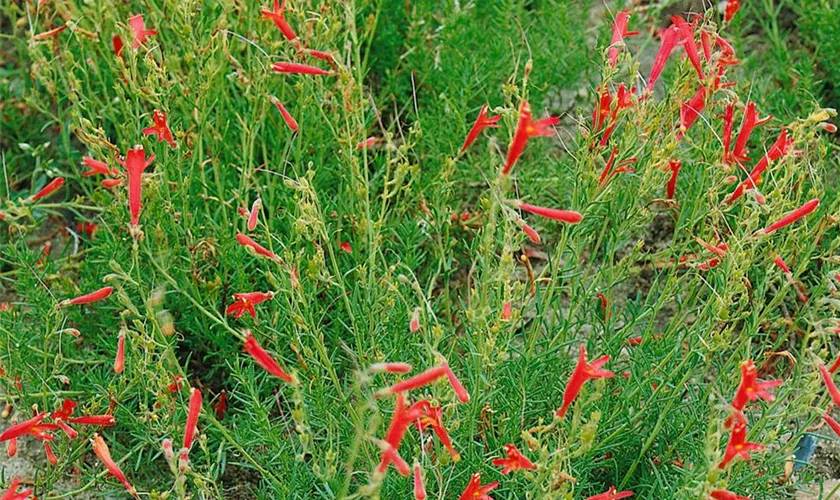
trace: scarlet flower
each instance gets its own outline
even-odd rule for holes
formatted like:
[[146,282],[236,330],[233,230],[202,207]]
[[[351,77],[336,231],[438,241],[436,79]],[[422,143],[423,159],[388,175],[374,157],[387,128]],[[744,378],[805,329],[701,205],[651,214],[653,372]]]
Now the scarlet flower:
[[383,372],[399,374],[404,374],[410,372],[412,368],[411,364],[399,362],[388,362],[386,363],[376,363],[370,366],[367,370],[373,373],[381,373]]
[[611,153],[599,178],[599,186],[602,186],[609,182],[616,174],[633,172],[636,171],[628,166],[633,164],[638,160],[634,157],[620,161],[614,170],[612,169],[617,153],[618,148],[613,146]]
[[261,17],[272,20],[275,25],[279,28],[287,40],[292,41],[297,37],[293,30],[286,20],[285,17],[285,0],[283,0],[282,5],[278,0],[274,0],[273,11],[263,10],[260,11]]
[[399,473],[404,476],[408,476],[411,472],[411,470],[407,463],[399,454],[396,448],[386,441],[378,439],[373,439],[373,440],[381,450],[382,456],[382,460],[393,464]]
[[738,186],[725,201],[726,204],[731,204],[741,196],[747,190],[755,188],[761,181],[761,175],[767,168],[771,162],[779,159],[787,154],[793,142],[792,138],[788,137],[786,129],[783,129],[778,138],[761,159],[753,168],[746,179],[738,185]]
[[297,74],[316,75],[330,75],[330,72],[314,66],[299,63],[283,62],[277,62],[273,64],[273,71],[277,73]]
[[112,38],[112,44],[114,52],[117,57],[122,57],[122,52],[124,47],[124,43],[119,35],[114,35]]
[[174,148],[176,147],[176,143],[173,138],[173,135],[168,125],[166,115],[165,113],[157,109],[153,110],[153,120],[155,125],[142,130],[142,134],[147,135],[156,135],[158,142],[166,141],[170,146]]
[[730,158],[743,163],[750,160],[747,156],[747,143],[753,131],[756,127],[765,124],[774,117],[771,114],[764,118],[759,118],[756,109],[755,103],[750,101],[747,104],[739,133],[736,139],[735,145]]
[[139,145],[127,151],[125,160],[118,158],[118,163],[126,169],[129,183],[129,207],[131,218],[131,226],[138,226],[141,207],[142,187],[142,175],[146,168],[150,166],[155,157],[154,153],[146,159],[144,148]]
[[35,492],[31,489],[26,489],[19,492],[17,491],[20,486],[20,480],[18,477],[14,477],[9,485],[9,488],[0,496],[0,500],[26,500],[30,498]]
[[283,119],[286,124],[293,132],[297,132],[299,130],[299,126],[295,119],[291,115],[277,98],[272,96],[272,101],[280,112]]
[[403,392],[397,393],[395,409],[390,423],[386,433],[385,441],[390,445],[393,452],[386,454],[384,450],[379,464],[377,468],[377,472],[382,473],[386,472],[389,464],[393,462],[404,436],[412,422],[423,416],[423,408],[420,402],[408,408],[405,407],[405,397]]
[[661,74],[671,54],[681,40],[682,36],[678,26],[672,25],[660,31],[661,44],[653,63],[646,88],[646,92],[650,92]]
[[222,390],[219,394],[217,401],[211,404],[215,411],[216,417],[219,420],[223,419],[225,414],[227,410],[227,399],[228,399],[226,391]]
[[[829,372],[823,364],[819,364],[819,370],[830,396],[835,406],[840,407],[840,392],[834,382],[832,378],[831,372]],[[0,435],[0,441],[2,441],[2,435]]]
[[379,142],[380,138],[375,136],[367,138],[356,145],[356,150],[362,150],[367,149]]
[[100,174],[109,175],[113,175],[115,174],[105,162],[96,160],[92,158],[88,157],[83,157],[83,165],[91,169],[81,174],[84,177]]
[[40,440],[51,440],[53,436],[49,436],[49,431],[59,427],[48,424],[41,424],[42,420],[49,416],[49,413],[43,412],[30,419],[20,423],[11,426],[2,433],[0,433],[0,442],[18,438],[24,435],[29,434]]
[[386,389],[378,391],[379,396],[392,393],[400,393],[426,386],[433,383],[446,375],[446,369],[442,366],[436,366],[421,373],[403,381],[397,383]]
[[124,369],[125,359],[125,335],[121,332],[118,337],[117,351],[114,363],[114,372],[118,374],[122,373]]
[[441,443],[447,450],[454,461],[456,462],[460,461],[460,455],[454,448],[452,444],[451,439],[442,422],[443,412],[443,408],[439,406],[432,406],[429,402],[424,400],[412,406],[422,409],[423,414],[420,418],[416,420],[415,424],[420,432],[430,427]]
[[239,244],[246,247],[252,249],[256,253],[274,260],[278,260],[280,258],[278,256],[269,250],[255,242],[253,239],[246,235],[240,233],[236,235],[236,239]]
[[7,450],[7,454],[10,458],[15,456],[17,451],[17,438],[13,438],[8,441]]
[[582,219],[582,215],[579,212],[549,208],[532,205],[518,201],[512,202],[521,210],[543,217],[551,219],[559,222],[563,222],[571,224],[579,223]]
[[310,56],[318,59],[323,60],[334,66],[334,59],[333,55],[328,52],[311,49],[306,49],[306,53]]
[[526,223],[522,222],[522,229],[531,241],[535,244],[540,244],[541,238],[538,232],[531,227]]
[[71,439],[78,437],[78,432],[71,428],[66,422],[76,407],[78,405],[68,398],[65,398],[62,404],[62,409],[52,415],[52,418],[67,436]]
[[501,320],[506,321],[510,320],[512,314],[511,311],[511,303],[508,301],[503,304],[502,314],[501,315]]
[[59,177],[49,183],[40,190],[34,195],[25,200],[30,202],[39,200],[48,196],[55,192],[65,184],[65,178]]
[[840,437],[840,424],[836,420],[831,417],[828,411],[821,415],[823,419],[836,435]]
[[554,132],[550,127],[559,123],[560,119],[554,116],[534,121],[532,115],[530,107],[527,101],[523,100],[519,109],[519,119],[516,131],[509,147],[506,162],[501,172],[502,175],[508,175],[514,165],[524,150],[528,141],[531,137],[542,136],[551,136]]
[[818,207],[820,203],[819,199],[813,199],[789,213],[776,222],[766,227],[761,231],[765,234],[769,234],[777,230],[793,223],[813,212]]
[[757,370],[752,360],[749,359],[742,362],[740,366],[741,374],[741,380],[732,402],[732,407],[739,411],[743,410],[747,402],[755,401],[758,399],[763,399],[769,402],[774,400],[774,395],[767,391],[782,384],[782,380],[774,380],[762,381],[758,380]]
[[585,382],[591,379],[595,379],[610,378],[614,376],[613,372],[600,368],[610,360],[610,355],[603,356],[587,364],[587,355],[585,347],[581,344],[579,360],[570,378],[564,391],[562,407],[556,412],[556,417],[563,418],[571,404],[580,392]]
[[190,388],[190,395],[188,412],[180,460],[183,468],[186,464],[188,455],[193,443],[199,416],[201,411],[202,403],[202,395],[201,391],[195,388]]
[[468,133],[462,146],[458,153],[464,153],[476,139],[484,128],[499,128],[497,122],[502,119],[501,115],[495,115],[488,118],[487,113],[488,105],[486,104],[482,106],[475,122]]
[[154,30],[146,30],[144,19],[142,14],[138,14],[129,18],[129,23],[132,30],[133,38],[133,49],[136,50],[139,46],[147,41],[147,36],[153,36],[158,34],[158,32]]
[[700,85],[693,97],[687,102],[681,104],[680,113],[680,129],[677,134],[677,138],[681,139],[688,130],[696,121],[706,106],[707,93],[707,89],[704,85]]
[[91,441],[94,452],[111,475],[121,482],[132,497],[138,498],[136,491],[129,482],[117,463],[112,458],[107,444],[101,436],[95,434]]
[[526,457],[512,444],[506,444],[505,447],[507,458],[494,459],[491,463],[495,466],[503,467],[501,473],[505,475],[513,471],[520,470],[536,470],[537,466]]
[[248,216],[247,227],[249,231],[253,231],[256,227],[258,220],[259,211],[261,207],[262,203],[261,199],[257,198],[253,203],[250,212]]
[[59,303],[60,308],[70,305],[74,305],[87,304],[103,300],[109,297],[114,290],[114,287],[108,286],[93,292],[70,299],[66,299]]
[[104,415],[94,415],[75,417],[67,418],[68,422],[81,425],[108,426],[116,425],[116,418],[112,415],[102,414]]
[[734,111],[735,103],[730,103],[726,105],[724,113],[722,117],[724,122],[724,126],[722,135],[723,151],[724,149],[723,158],[723,164],[729,164],[731,160],[730,154],[730,150],[732,138]]
[[235,301],[226,309],[226,315],[235,314],[235,318],[239,318],[247,311],[253,319],[256,319],[256,311],[254,306],[274,297],[274,292],[250,292],[248,293],[237,293],[233,294]]
[[444,363],[445,373],[456,395],[462,403],[468,403],[470,400],[470,396],[465,388],[461,383],[449,366],[448,364]]
[[725,8],[725,15],[724,19],[727,23],[731,21],[734,17],[740,8],[740,0],[727,0]]
[[701,81],[705,79],[700,62],[700,58],[695,41],[694,34],[694,23],[688,23],[685,19],[680,16],[673,16],[672,19],[673,24],[679,32],[680,42],[684,48],[689,59],[697,72],[698,76]]
[[608,490],[600,494],[588,498],[585,500],[617,500],[633,496],[634,493],[632,491],[628,491],[616,492],[615,486],[611,486]]
[[413,468],[413,491],[415,500],[425,500],[427,497],[422,477],[420,464],[415,461]]
[[474,473],[471,478],[466,488],[461,495],[458,500],[494,500],[487,494],[491,491],[499,486],[499,482],[495,481],[485,485],[481,485],[481,477],[480,473]]
[[777,256],[774,257],[774,264],[787,275],[788,275],[792,274],[791,270],[787,264],[781,257],[777,255]]
[[613,25],[613,33],[609,51],[609,66],[614,67],[617,62],[619,54],[619,47],[624,45],[623,38],[639,35],[639,31],[628,32],[627,29],[630,15],[630,11],[628,8],[617,13]]
[[671,175],[667,183],[666,188],[667,199],[673,199],[674,197],[679,170],[681,169],[682,163],[678,160],[670,160],[668,166],[671,172]]
[[618,123],[619,114],[625,109],[633,107],[634,104],[633,99],[635,88],[627,89],[623,82],[616,90],[615,98],[610,94],[609,89],[604,89],[600,96],[599,105],[593,112],[593,128],[592,135],[597,134],[605,126],[599,145],[604,148],[608,143],[610,138]]
[[610,316],[610,312],[608,300],[606,296],[601,292],[600,292],[595,295],[600,301],[600,307],[603,312],[604,316],[604,322],[608,321]]
[[106,179],[100,182],[100,184],[104,187],[110,189],[120,186],[122,184],[122,180],[118,179]]
[[352,247],[350,243],[348,242],[341,242],[339,245],[340,249],[346,253],[351,254],[352,254]]
[[410,318],[409,329],[410,333],[415,333],[419,331],[420,327],[420,307],[414,309]]
[[44,442],[44,447],[48,463],[53,466],[57,465],[58,462],[49,442]]
[[718,466],[719,469],[724,469],[735,457],[740,457],[746,460],[751,458],[751,452],[762,451],[765,447],[760,444],[746,441],[747,426],[743,419],[736,419],[732,425],[732,429],[728,443],[724,453],[723,459]]
[[736,494],[726,490],[714,490],[710,492],[711,498],[715,500],[751,500],[750,498]]
[[258,364],[270,374],[277,377],[290,384],[297,384],[297,380],[292,376],[283,371],[278,364],[259,344],[250,331],[246,331],[246,335],[244,349]]

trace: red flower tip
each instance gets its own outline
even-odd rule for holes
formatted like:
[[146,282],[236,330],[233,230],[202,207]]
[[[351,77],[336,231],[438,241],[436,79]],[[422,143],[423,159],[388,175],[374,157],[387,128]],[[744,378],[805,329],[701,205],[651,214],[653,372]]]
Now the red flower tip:
[[[822,364],[819,365],[819,370],[830,396],[835,406],[840,407],[840,392],[834,382],[832,376],[831,372]],[[0,436],[0,441],[2,441],[2,436]]]
[[820,204],[820,199],[812,199],[786,215],[776,222],[766,227],[761,231],[765,234],[769,234],[775,231],[793,223],[813,212]]
[[728,443],[724,453],[724,457],[718,466],[719,469],[724,469],[735,457],[740,457],[746,460],[751,459],[751,452],[760,451],[764,449],[763,445],[746,441],[746,437],[747,427],[744,419],[736,419],[732,425],[732,429]]
[[100,184],[104,187],[110,189],[120,186],[122,184],[122,180],[120,179],[103,179]]
[[679,170],[681,169],[682,163],[678,160],[670,160],[668,166],[671,172],[671,175],[667,183],[666,188],[667,199],[673,199],[674,197]]
[[711,498],[715,500],[751,500],[750,498],[736,494],[726,490],[714,490],[710,492]]
[[114,363],[114,372],[118,374],[122,373],[124,369],[125,359],[125,337],[124,333],[120,333],[118,340],[117,352]]
[[249,215],[248,213],[247,227],[249,231],[253,231],[256,227],[258,222],[258,217],[262,202],[260,198],[258,198],[253,202]]
[[543,217],[557,221],[572,224],[577,224],[582,220],[582,216],[579,212],[549,208],[532,205],[519,201],[512,202],[521,210]]
[[600,494],[588,498],[585,500],[617,500],[630,497],[634,494],[632,491],[628,491],[616,492],[616,488],[612,485],[608,490]]
[[135,227],[139,225],[139,217],[141,209],[142,185],[142,174],[151,164],[156,156],[153,154],[146,159],[144,148],[138,145],[127,151],[125,160],[117,158],[118,163],[126,169],[129,183],[129,208],[131,219],[130,225]]
[[370,366],[368,369],[371,373],[381,373],[385,372],[389,373],[402,374],[408,373],[412,370],[412,366],[408,363],[396,362],[387,362],[383,363],[376,363]]
[[352,247],[350,243],[348,242],[341,242],[339,245],[340,249],[346,253],[351,254],[353,253]]
[[269,250],[255,242],[253,239],[246,235],[240,233],[236,235],[236,239],[239,244],[247,248],[249,248],[257,254],[267,257],[273,260],[279,260],[278,256]]
[[112,44],[114,53],[118,57],[122,57],[123,47],[124,49],[124,43],[119,35],[114,35],[112,38]]
[[319,75],[330,75],[332,72],[313,66],[299,63],[285,62],[277,62],[273,64],[273,71],[277,73],[294,74]]
[[731,22],[734,17],[740,8],[740,0],[727,0],[725,7],[724,22]]
[[142,132],[145,135],[156,135],[158,142],[166,141],[170,146],[174,148],[177,146],[167,122],[166,114],[158,109],[154,109],[153,116],[154,126],[143,129]]
[[623,39],[629,37],[638,35],[639,31],[628,32],[627,30],[630,14],[630,9],[626,9],[617,13],[613,25],[613,33],[608,56],[610,66],[612,67],[616,65],[619,54],[620,47],[624,45]]
[[551,127],[559,122],[559,117],[550,117],[534,121],[532,115],[530,107],[527,101],[523,100],[519,109],[519,119],[514,136],[509,146],[506,162],[501,172],[502,175],[508,175],[516,162],[521,155],[531,137],[544,136],[551,136],[554,132]]
[[263,18],[269,19],[279,28],[286,39],[292,41],[296,39],[296,35],[291,27],[285,19],[285,0],[280,4],[279,0],[274,0],[273,11],[261,10],[260,13]]
[[93,292],[70,299],[66,299],[59,303],[59,307],[64,307],[70,305],[88,304],[103,300],[109,297],[114,290],[114,287],[108,286]]
[[563,395],[563,403],[560,409],[556,412],[556,416],[563,419],[569,407],[578,395],[586,381],[593,379],[610,378],[614,376],[613,372],[600,368],[610,360],[610,356],[606,355],[599,358],[587,364],[587,355],[585,346],[581,345],[579,359],[577,364],[568,382]]
[[380,137],[372,136],[360,142],[356,146],[356,150],[362,150],[367,149],[371,147],[380,141]]
[[133,497],[138,498],[136,491],[129,482],[117,463],[113,459],[106,443],[100,435],[93,435],[95,436],[91,439],[93,450],[96,455],[111,475],[121,482],[126,489]]
[[233,294],[235,301],[226,309],[226,315],[234,314],[236,319],[238,319],[247,311],[253,319],[256,319],[256,311],[254,306],[271,299],[275,294],[272,292],[250,292],[248,293],[237,293]]
[[20,480],[18,477],[14,477],[9,485],[9,487],[0,497],[3,500],[26,500],[31,497],[35,500],[33,489],[26,489],[19,492],[17,491],[20,486]]
[[491,117],[487,116],[488,105],[484,104],[480,110],[477,118],[467,135],[459,153],[464,153],[476,139],[484,128],[499,128],[497,122],[502,119],[501,115],[495,115]]
[[409,323],[409,329],[410,333],[417,333],[420,328],[420,308],[416,307],[412,312]]
[[105,162],[96,160],[92,158],[88,157],[83,157],[83,165],[91,169],[81,174],[84,177],[100,174],[107,175],[114,175],[117,173],[110,168]]
[[774,258],[774,264],[787,275],[788,275],[792,274],[791,270],[787,264],[782,258],[781,256],[776,255]]
[[30,202],[39,200],[48,196],[52,194],[60,188],[65,184],[65,178],[59,177],[49,183],[40,190],[34,195],[28,198]]
[[501,316],[501,320],[504,321],[509,321],[512,315],[511,307],[511,303],[508,301],[503,304],[503,306]]
[[481,485],[481,473],[474,473],[471,478],[466,488],[460,496],[458,500],[493,500],[488,493],[499,486],[499,482],[497,481],[492,482],[485,485]]
[[197,426],[198,419],[201,411],[202,403],[203,399],[201,391],[195,388],[190,388],[190,395],[187,420],[185,427],[185,432],[183,440],[183,446],[182,457],[188,454],[192,446]]
[[297,132],[299,129],[298,123],[296,121],[279,100],[275,97],[271,95],[271,100],[275,105],[281,114],[282,117],[287,126],[294,132]]
[[421,467],[419,463],[415,462],[413,469],[413,492],[415,500],[425,500],[427,497],[422,477]]
[[741,373],[741,381],[732,402],[733,408],[741,412],[748,402],[755,401],[759,399],[763,399],[769,402],[774,400],[774,395],[768,391],[782,384],[782,380],[776,380],[762,381],[758,380],[757,370],[752,360],[749,359],[742,362],[740,367]]
[[246,335],[244,349],[258,364],[270,374],[277,377],[290,384],[297,384],[297,380],[292,376],[283,371],[279,365],[259,344],[250,331],[246,331]]
[[503,467],[501,473],[505,475],[511,472],[522,469],[525,470],[536,470],[537,466],[526,457],[512,444],[506,444],[505,447],[507,458],[494,459],[491,463],[495,466]]
[[529,239],[535,244],[541,244],[541,239],[539,233],[526,223],[522,222],[522,229]]
[[116,424],[116,418],[112,415],[93,415],[68,418],[67,421],[71,423],[82,425],[105,426],[112,426]]
[[138,14],[129,18],[129,24],[132,30],[133,38],[133,48],[136,50],[139,46],[147,41],[147,37],[157,35],[157,31],[146,29],[144,19],[142,14]]

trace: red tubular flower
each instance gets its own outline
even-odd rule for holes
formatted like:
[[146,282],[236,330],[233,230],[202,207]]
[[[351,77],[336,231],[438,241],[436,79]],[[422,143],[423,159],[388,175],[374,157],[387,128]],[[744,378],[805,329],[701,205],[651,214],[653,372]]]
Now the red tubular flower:
[[441,443],[447,450],[455,463],[460,461],[460,455],[454,448],[452,444],[451,439],[442,422],[443,410],[441,406],[432,406],[429,402],[424,400],[412,406],[418,408],[424,413],[416,420],[415,424],[420,432],[430,427]]
[[378,439],[373,439],[373,440],[381,450],[382,456],[382,460],[393,464],[399,473],[404,476],[410,475],[411,470],[408,464],[399,454],[396,448],[386,441]]
[[256,319],[256,311],[254,306],[274,297],[274,292],[250,292],[248,293],[237,293],[233,294],[235,301],[226,309],[226,315],[235,314],[235,318],[239,318],[247,311],[253,319]]
[[616,174],[634,172],[635,170],[628,165],[634,164],[637,160],[635,157],[622,160],[618,164],[614,170],[612,169],[617,153],[617,147],[614,147],[611,152],[610,156],[599,178],[599,186],[603,186],[609,182]]
[[417,333],[420,328],[420,308],[418,307],[413,310],[411,315],[409,325],[409,329],[410,333]]
[[29,198],[25,201],[36,201],[46,197],[52,194],[60,188],[65,184],[65,178],[59,177],[49,183],[34,195]]
[[725,8],[725,13],[724,22],[731,22],[734,17],[740,8],[740,0],[727,0]]
[[739,133],[736,139],[734,149],[730,158],[743,163],[750,160],[747,156],[747,143],[753,131],[756,127],[765,124],[774,117],[771,114],[764,118],[759,118],[756,109],[755,103],[750,101],[746,106],[743,119]]
[[44,447],[47,460],[49,464],[53,466],[57,465],[58,461],[55,455],[49,442],[44,442]]
[[202,395],[201,391],[195,388],[190,388],[190,395],[188,413],[183,441],[181,460],[185,462],[193,443],[199,416],[201,411],[202,403]]
[[223,419],[225,414],[227,410],[227,399],[228,399],[226,391],[222,390],[219,394],[218,400],[211,404],[215,411],[216,417],[219,420]]
[[[830,396],[833,402],[836,406],[840,407],[840,392],[834,382],[832,378],[831,372],[829,372],[823,364],[819,364],[819,370]],[[0,435],[0,441],[2,441],[2,435]]]
[[311,49],[306,49],[306,53],[310,56],[327,62],[334,66],[334,59],[333,55],[328,52]]
[[609,64],[612,68],[616,65],[619,54],[620,47],[624,45],[623,38],[639,35],[639,31],[628,32],[627,27],[629,22],[630,12],[628,8],[617,13],[613,26],[613,33],[608,55],[609,60]]
[[87,294],[70,299],[66,299],[59,303],[60,308],[70,305],[74,305],[87,304],[103,300],[109,297],[114,290],[114,287],[108,286]]
[[8,441],[7,450],[7,454],[10,458],[15,456],[17,451],[17,438],[13,438]]
[[458,500],[494,500],[487,494],[491,491],[499,486],[499,482],[495,481],[485,485],[481,486],[481,477],[480,473],[474,473],[471,478],[466,488],[461,495]]
[[793,223],[813,212],[818,207],[820,203],[819,199],[812,199],[783,217],[778,221],[774,223],[762,230],[763,234],[769,234],[777,230]]
[[297,380],[292,376],[283,371],[275,360],[260,346],[255,338],[250,331],[247,331],[245,340],[244,349],[258,364],[270,374],[277,377],[290,384],[297,384]]
[[559,222],[563,222],[571,224],[577,224],[582,220],[582,216],[579,212],[565,210],[555,209],[531,205],[520,201],[515,201],[514,203],[519,209],[536,215],[554,220]]
[[66,422],[76,407],[78,405],[68,398],[65,398],[62,404],[62,408],[57,412],[53,413],[52,418],[62,431],[71,439],[78,437],[78,432],[71,428]]
[[277,62],[273,64],[273,71],[277,73],[297,74],[316,75],[330,75],[330,72],[314,66],[299,63],[285,62]]
[[488,106],[487,104],[483,105],[475,122],[466,136],[464,143],[458,153],[464,153],[476,139],[484,128],[499,128],[497,122],[501,119],[501,115],[495,115],[488,118],[487,114]]
[[348,242],[341,242],[339,245],[340,249],[346,253],[351,254],[352,254],[352,247],[350,243]]
[[368,371],[374,373],[383,373],[383,372],[399,374],[404,374],[410,372],[412,368],[411,364],[399,362],[388,362],[386,363],[376,363],[372,365],[368,368]]
[[787,275],[788,275],[792,274],[791,270],[784,260],[779,256],[777,255],[774,259],[774,264]]
[[43,412],[30,419],[20,423],[13,425],[0,434],[0,442],[6,441],[11,439],[15,439],[24,435],[29,434],[36,436],[41,434],[40,430],[41,426],[38,424],[43,420],[50,415],[45,412]]
[[95,436],[91,439],[93,450],[96,455],[111,475],[121,482],[132,497],[138,498],[136,491],[132,485],[128,481],[125,475],[122,471],[117,463],[112,459],[109,448],[101,436],[97,435],[93,435]]
[[114,52],[117,57],[122,57],[122,52],[124,47],[124,43],[119,35],[114,35],[112,38],[112,44]]
[[462,403],[469,403],[470,399],[470,395],[451,369],[448,364],[444,364],[445,373],[456,395]]
[[677,138],[680,140],[696,121],[706,106],[707,93],[707,89],[704,85],[700,85],[693,97],[687,102],[681,104],[680,113],[680,129],[677,134]]
[[157,109],[155,109],[153,113],[153,120],[155,124],[154,126],[143,129],[141,134],[148,135],[156,135],[158,142],[166,141],[171,147],[175,148],[176,144],[173,138],[173,135],[168,125],[166,115],[165,113]]
[[415,462],[413,468],[413,492],[415,500],[425,500],[427,497],[422,477],[421,467],[419,463]]
[[403,381],[397,383],[388,388],[381,390],[376,393],[380,396],[393,393],[400,393],[430,385],[439,379],[447,375],[445,366],[436,366],[421,373]]
[[[395,409],[390,423],[386,433],[385,441],[391,446],[395,453],[399,448],[407,430],[412,422],[423,416],[424,412],[424,402],[417,403],[406,410],[405,403],[405,397],[403,392],[397,393]],[[383,452],[380,463],[377,468],[377,472],[382,473],[386,472],[389,464],[394,460],[393,454],[387,454]]]
[[146,159],[144,148],[138,145],[127,151],[125,160],[119,159],[117,160],[127,171],[129,185],[129,207],[131,218],[131,226],[138,226],[141,207],[142,187],[142,175],[146,168],[150,166],[155,157],[154,153]]
[[646,92],[650,92],[661,74],[671,54],[680,41],[682,36],[679,29],[676,25],[672,25],[660,31],[661,44],[658,52],[655,57],[646,88]]
[[566,417],[566,412],[579,393],[586,381],[590,379],[609,378],[615,375],[612,371],[600,369],[610,360],[610,356],[602,356],[591,363],[587,364],[586,359],[586,346],[580,346],[580,354],[577,365],[570,378],[563,393],[563,404],[555,415],[560,418]]
[[86,177],[99,174],[108,175],[113,175],[115,174],[105,162],[99,161],[89,157],[85,157],[83,160],[83,164],[91,170],[82,173],[82,177]]
[[768,167],[772,161],[778,160],[788,153],[793,142],[792,138],[788,137],[786,129],[783,129],[778,138],[766,153],[753,168],[746,179],[740,183],[725,201],[725,204],[731,204],[743,195],[745,191],[755,188],[761,181],[761,176]]
[[506,321],[510,320],[512,314],[511,307],[511,303],[508,301],[503,304],[503,306],[501,316],[502,321]]
[[275,25],[279,28],[287,40],[292,41],[296,39],[296,35],[288,23],[285,18],[285,0],[283,0],[282,5],[278,0],[274,0],[273,11],[263,10],[260,11],[261,17],[272,20]]
[[823,419],[836,435],[840,438],[840,424],[836,420],[832,418],[828,412],[825,412],[822,416]]
[[694,33],[694,23],[688,23],[685,19],[680,16],[673,16],[672,21],[679,31],[681,42],[691,63],[697,72],[698,76],[701,81],[705,79],[702,69],[698,50],[695,42]]
[[253,239],[246,235],[240,233],[236,235],[236,239],[239,244],[252,250],[257,254],[267,257],[274,260],[279,260],[278,256],[269,250],[255,242]]
[[681,169],[682,163],[678,160],[670,160],[668,166],[671,172],[671,175],[667,183],[666,188],[667,199],[673,199],[674,197],[679,170]]
[[[600,141],[600,146],[605,147],[608,143],[610,138],[618,123],[619,113],[625,109],[632,107],[634,103],[632,97],[634,96],[635,88],[628,90],[624,84],[618,86],[614,101],[607,92],[608,100],[606,104],[609,118],[608,122]],[[601,103],[601,108],[598,112],[603,114],[604,98],[602,94]],[[603,119],[599,117],[599,121],[603,122]]]
[[607,118],[610,116],[612,97],[608,88],[602,90],[598,87],[597,91],[599,95],[598,102],[592,114],[593,123],[591,132],[593,135],[599,132],[603,127]]
[[516,131],[509,147],[505,165],[500,173],[507,176],[524,150],[528,141],[531,137],[542,136],[549,136],[553,134],[551,127],[560,121],[558,117],[550,117],[534,121],[532,115],[530,107],[527,101],[523,100],[520,106],[519,113],[519,119]]
[[522,230],[534,244],[541,244],[541,238],[538,232],[531,227],[527,223],[522,222]]
[[506,444],[505,447],[507,458],[494,459],[492,462],[493,466],[503,467],[501,473],[505,475],[513,471],[520,470],[536,470],[537,466],[526,457],[512,444]]
[[608,490],[600,494],[588,498],[585,500],[617,500],[633,496],[634,493],[632,491],[628,491],[616,492],[616,488],[612,485]]
[[367,149],[371,147],[375,144],[380,141],[380,137],[373,136],[367,138],[356,145],[356,150],[363,150]]
[[122,184],[122,180],[118,179],[106,179],[100,182],[100,184],[104,187],[111,189],[119,186]]
[[133,35],[133,48],[136,50],[139,46],[147,41],[147,36],[152,36],[157,35],[157,31],[153,30],[146,30],[144,19],[142,13],[129,18],[129,22]]
[[832,373],[836,372],[839,367],[840,369],[840,355],[838,355],[838,357],[834,362],[830,368],[827,370],[831,373]]
[[747,426],[743,419],[736,419],[732,426],[732,430],[730,436],[724,455],[723,459],[718,466],[719,469],[724,469],[734,458],[739,457],[749,461],[751,452],[762,451],[765,447],[760,444],[746,441]]
[[774,395],[769,390],[782,384],[782,380],[774,380],[762,381],[758,380],[757,370],[752,360],[747,360],[742,362],[740,366],[741,374],[741,380],[732,402],[732,407],[741,412],[748,402],[756,401],[758,399],[763,399],[769,402],[774,401]]
[[278,99],[272,96],[272,101],[280,112],[283,119],[286,124],[293,132],[297,132],[299,129],[299,125]]
[[591,379],[595,379],[610,378],[614,376],[613,372],[600,368],[610,360],[610,355],[603,356],[587,364],[587,355],[585,346],[581,345],[579,359],[577,364],[570,378],[564,391],[562,407],[556,413],[556,417],[563,418],[571,404],[580,392],[585,382]]
[[118,374],[122,373],[124,369],[125,359],[125,335],[121,332],[118,338],[118,342],[117,351],[114,363],[114,372]]
[[250,212],[248,216],[247,227],[249,231],[253,231],[256,227],[258,220],[259,211],[261,207],[262,203],[260,198],[257,198],[253,203]]
[[108,426],[116,425],[116,418],[112,415],[93,415],[67,418],[68,422],[81,425]]
[[715,500],[751,500],[750,498],[736,494],[726,490],[714,490],[710,492],[711,498]]
[[17,491],[20,486],[20,480],[18,477],[14,477],[11,482],[8,489],[0,496],[0,500],[26,500],[30,498],[34,493],[33,489],[27,489],[19,492]]

